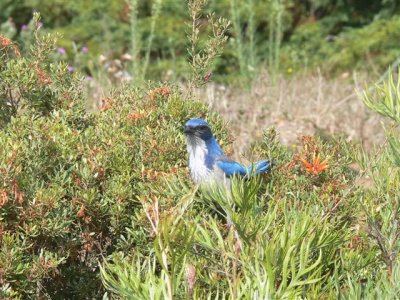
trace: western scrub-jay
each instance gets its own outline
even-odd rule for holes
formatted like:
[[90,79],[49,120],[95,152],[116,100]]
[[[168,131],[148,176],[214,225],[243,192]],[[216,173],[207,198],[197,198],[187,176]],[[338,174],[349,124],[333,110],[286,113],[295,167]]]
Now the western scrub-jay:
[[184,130],[187,140],[187,149],[189,156],[189,167],[191,176],[195,184],[207,182],[214,180],[218,182],[226,182],[229,186],[230,177],[236,174],[242,176],[250,176],[254,174],[260,174],[268,171],[271,167],[270,160],[263,160],[258,162],[253,165],[246,167],[239,163],[232,160],[225,156],[221,148],[218,144],[212,133],[210,126],[207,122],[199,118],[192,118],[186,122]]

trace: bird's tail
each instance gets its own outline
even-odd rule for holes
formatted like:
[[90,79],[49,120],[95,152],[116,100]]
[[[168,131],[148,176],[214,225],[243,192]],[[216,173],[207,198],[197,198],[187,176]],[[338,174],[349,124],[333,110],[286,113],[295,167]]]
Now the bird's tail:
[[272,165],[271,161],[267,160],[262,160],[252,165],[247,168],[249,174],[250,173],[261,174],[266,172],[270,170]]

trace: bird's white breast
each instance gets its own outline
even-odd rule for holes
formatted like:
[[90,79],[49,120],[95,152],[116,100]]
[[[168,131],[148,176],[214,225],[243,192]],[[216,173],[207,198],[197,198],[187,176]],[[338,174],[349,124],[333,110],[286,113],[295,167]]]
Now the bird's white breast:
[[203,182],[209,178],[211,171],[207,166],[205,162],[208,151],[206,144],[203,140],[199,140],[194,143],[188,143],[187,148],[189,155],[189,166],[191,174],[193,181],[197,184]]

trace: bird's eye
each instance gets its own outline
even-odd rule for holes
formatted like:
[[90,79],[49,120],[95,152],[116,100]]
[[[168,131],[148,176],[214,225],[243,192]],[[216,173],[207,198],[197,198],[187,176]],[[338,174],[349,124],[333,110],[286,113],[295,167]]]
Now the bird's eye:
[[204,125],[200,125],[202,126],[199,126],[200,131],[201,130],[204,130],[208,127]]

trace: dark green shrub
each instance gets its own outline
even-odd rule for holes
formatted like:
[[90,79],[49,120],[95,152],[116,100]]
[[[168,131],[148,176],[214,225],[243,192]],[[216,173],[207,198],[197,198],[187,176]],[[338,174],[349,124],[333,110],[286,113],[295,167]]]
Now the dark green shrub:
[[[385,21],[398,17],[400,5],[394,0],[353,1],[335,0],[309,0],[305,1],[251,0],[242,1],[222,0],[209,2],[208,10],[233,21],[234,25],[230,33],[231,38],[227,50],[218,62],[215,72],[216,78],[221,81],[227,81],[227,73],[235,75],[231,79],[240,82],[244,73],[257,74],[258,66],[271,64],[271,60],[285,69],[298,70],[310,65],[342,71],[355,67],[365,68],[365,57],[383,69],[399,55],[394,45],[397,35],[396,24]],[[134,59],[123,66],[136,81],[137,73],[147,79],[163,79],[171,75],[179,78],[186,77],[188,69],[183,67],[187,59],[187,41],[185,33],[188,29],[187,24],[190,20],[186,5],[180,0],[156,0],[152,1],[134,0],[95,0],[88,3],[76,0],[66,1],[50,0],[46,1],[34,0],[2,0],[0,4],[0,32],[18,41],[23,51],[28,50],[32,39],[29,24],[33,11],[38,10],[44,15],[43,28],[47,32],[58,32],[62,34],[57,46],[66,50],[66,54],[60,55],[55,54],[56,59],[63,59],[74,67],[91,76],[104,75],[104,65],[98,64],[98,57],[101,53],[111,62],[127,53]],[[275,5],[282,3],[282,18],[277,25],[271,19],[275,18],[273,11]],[[201,26],[200,34],[207,37],[211,32],[205,26]],[[139,72],[135,66],[147,60],[146,69]],[[88,47],[89,51],[82,60],[82,47]],[[132,23],[131,14],[137,15],[137,20]],[[206,12],[200,19],[202,25],[205,20]],[[279,71],[269,66],[268,71],[273,72]],[[271,33],[277,36],[277,40],[271,39]],[[333,38],[337,38],[337,42],[332,43]],[[391,51],[382,51],[389,47]],[[147,64],[150,57],[152,64]],[[131,9],[135,2],[135,10]],[[237,71],[240,66],[240,75]]]
[[372,66],[377,67],[381,70],[384,70],[400,56],[400,52],[395,41],[399,39],[400,18],[396,15],[389,19],[376,20],[376,21],[363,27],[344,30],[336,35],[332,35],[329,30],[329,26],[322,20],[318,22],[311,22],[298,27],[293,34],[283,50],[282,59],[286,67],[290,67],[296,69],[302,68],[305,64],[312,69],[318,66],[323,66],[323,70],[334,73],[346,71],[350,67],[360,69],[370,68]]

